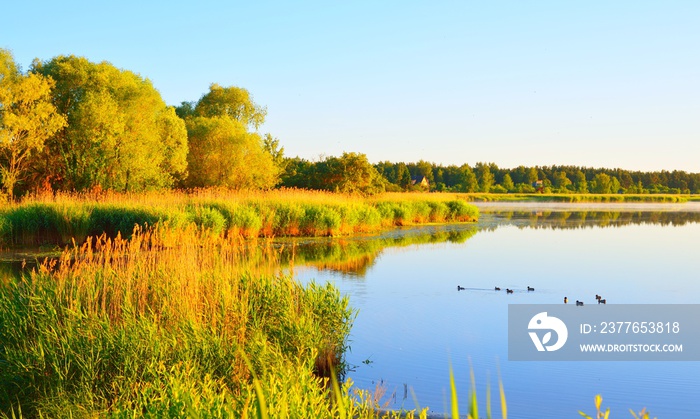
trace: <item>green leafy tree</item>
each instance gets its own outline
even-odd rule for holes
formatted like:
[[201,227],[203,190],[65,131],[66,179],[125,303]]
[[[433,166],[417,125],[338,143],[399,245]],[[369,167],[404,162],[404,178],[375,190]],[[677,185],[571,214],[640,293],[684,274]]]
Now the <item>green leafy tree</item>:
[[597,173],[591,183],[591,191],[595,193],[604,193],[602,194],[616,193],[620,190],[621,186],[619,182],[615,176],[610,176],[605,173]]
[[195,111],[196,102],[190,101],[183,101],[180,106],[176,107],[175,111],[178,117],[184,119],[195,116]]
[[318,178],[322,180],[322,189],[343,193],[357,193],[365,195],[369,195],[384,192],[385,188],[384,179],[374,166],[370,164],[365,154],[360,153],[346,152],[340,157],[330,157],[319,164],[319,168],[317,172]]
[[315,177],[315,164],[307,160],[297,157],[292,158],[284,158],[283,168],[285,168],[281,174],[281,185],[287,187],[311,189],[313,188],[312,181]]
[[575,191],[579,193],[589,193],[588,184],[585,174],[580,170],[579,170],[574,175],[575,179],[573,184],[574,184]]
[[397,165],[396,174],[396,182],[402,189],[407,190],[411,185],[411,177],[409,169],[405,163],[402,162]]
[[31,72],[53,78],[56,83],[53,95],[53,102],[59,112],[67,118],[68,125],[47,141],[44,155],[35,168],[38,173],[52,182],[57,189],[82,190],[97,186],[107,189],[130,191],[168,187],[186,175],[187,140],[184,122],[176,116],[175,110],[166,106],[159,93],[149,81],[130,71],[121,70],[106,62],[93,63],[84,58],[72,56],[59,56],[45,63],[35,62]]
[[481,163],[477,163],[475,167],[475,171],[478,179],[479,185],[479,190],[486,193],[490,192],[491,189],[494,184],[494,176],[492,173],[488,164]]
[[552,184],[559,192],[567,192],[568,188],[572,183],[570,179],[567,176],[565,171],[559,171],[554,173],[553,178],[554,178]]
[[388,161],[383,161],[373,165],[377,170],[389,183],[393,184],[397,184],[396,173],[396,165]]
[[468,193],[473,192],[478,192],[479,188],[478,180],[476,175],[469,165],[465,164],[461,166],[461,168],[464,178],[463,191]]
[[531,184],[531,185],[541,179],[540,179],[538,171],[536,167],[532,167],[528,169],[527,173],[527,177],[526,179],[527,183]]
[[506,173],[504,176],[502,185],[504,189],[508,192],[510,192],[514,191],[515,187],[514,183],[510,175],[511,174]]
[[21,74],[9,51],[0,48],[0,173],[4,190],[13,199],[16,184],[24,179],[32,157],[44,148],[45,141],[56,132],[66,125],[65,117],[57,113],[55,106],[51,103],[51,90],[54,85],[52,80],[37,74]]

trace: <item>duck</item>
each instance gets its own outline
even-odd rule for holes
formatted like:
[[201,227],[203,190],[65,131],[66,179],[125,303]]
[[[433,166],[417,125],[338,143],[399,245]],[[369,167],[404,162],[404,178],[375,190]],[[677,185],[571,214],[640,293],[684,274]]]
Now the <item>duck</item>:
[[606,299],[602,299],[602,298],[598,300],[598,304],[606,304]]
[[584,303],[582,301],[576,300],[576,306],[584,306]]
[[500,291],[501,289],[501,288],[496,286],[495,289],[495,291]]
[[511,289],[506,288],[507,295],[508,294],[512,294],[514,291]]
[[602,298],[603,297],[597,294],[595,296],[596,300],[600,301]]
[[527,285],[527,290],[530,291],[535,291],[535,288],[528,286]]
[[564,304],[567,304],[568,302],[568,298],[566,297],[564,297]]
[[459,291],[467,289],[463,287],[459,285],[458,284],[457,289]]

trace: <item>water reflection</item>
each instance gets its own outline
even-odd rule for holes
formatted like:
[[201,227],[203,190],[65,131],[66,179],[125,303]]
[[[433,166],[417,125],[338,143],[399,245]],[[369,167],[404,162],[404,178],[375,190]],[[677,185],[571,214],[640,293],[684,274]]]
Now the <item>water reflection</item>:
[[482,219],[480,223],[482,229],[491,230],[500,226],[511,225],[521,228],[536,228],[569,229],[601,227],[620,227],[630,225],[641,225],[645,224],[667,226],[683,226],[687,224],[700,222],[700,212],[637,211],[599,211],[595,210],[581,211],[554,211],[550,210],[530,211],[496,210],[482,213]]
[[499,228],[513,226],[519,229],[543,229],[562,230],[619,227],[634,225],[650,225],[679,227],[700,222],[700,211],[687,211],[685,206],[681,212],[671,211],[665,208],[650,210],[634,206],[613,210],[607,208],[599,209],[572,210],[577,204],[560,204],[553,208],[522,208],[522,204],[518,204],[516,209],[509,208],[507,204],[499,203],[499,205],[481,208],[482,214],[478,224],[464,224],[421,226],[392,230],[373,236],[341,238],[295,239],[279,240],[275,242],[280,248],[282,266],[311,267],[319,271],[327,271],[362,278],[386,249],[441,243],[464,243],[479,232],[492,232]]
[[321,271],[327,271],[340,273],[351,276],[361,277],[365,276],[368,270],[377,260],[386,248],[399,248],[419,245],[441,243],[463,243],[476,234],[478,230],[476,224],[453,224],[404,228],[384,232],[379,235],[347,238],[299,239],[291,239],[279,241],[281,261],[284,266],[309,266]]

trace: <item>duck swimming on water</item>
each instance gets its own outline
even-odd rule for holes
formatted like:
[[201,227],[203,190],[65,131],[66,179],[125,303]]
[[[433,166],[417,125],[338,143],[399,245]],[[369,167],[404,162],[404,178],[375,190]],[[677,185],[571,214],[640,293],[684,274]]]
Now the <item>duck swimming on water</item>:
[[576,306],[584,306],[584,303],[581,301],[576,300]]
[[501,289],[501,288],[496,286],[495,289],[495,291],[500,291]]
[[506,288],[507,295],[508,294],[512,294],[514,291],[511,289]]
[[535,291],[535,288],[528,286],[527,285],[527,290],[530,291]]
[[460,286],[459,284],[457,287],[457,289],[458,291],[465,290],[465,288]]

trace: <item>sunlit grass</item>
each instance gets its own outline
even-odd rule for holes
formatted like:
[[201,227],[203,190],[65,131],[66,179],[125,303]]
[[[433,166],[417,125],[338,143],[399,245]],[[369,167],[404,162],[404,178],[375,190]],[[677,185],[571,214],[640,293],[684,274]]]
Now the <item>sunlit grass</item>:
[[217,189],[206,189],[187,192],[177,191],[117,194],[113,192],[47,195],[28,197],[15,204],[8,204],[0,209],[0,240],[6,245],[68,244],[73,240],[80,244],[89,236],[98,236],[104,233],[115,238],[118,232],[127,237],[136,225],[144,227],[160,224],[172,229],[186,228],[193,225],[212,234],[228,237],[340,236],[379,231],[397,226],[431,223],[462,222],[477,221],[479,214],[477,208],[453,196],[433,194],[394,194],[370,198],[348,195],[300,190],[285,190],[240,192]]
[[262,254],[244,251],[247,244],[189,230],[174,233],[166,229],[149,232],[136,231],[130,240],[102,238],[64,252],[60,260],[47,261],[39,269],[19,279],[4,281],[0,289],[0,405],[5,415],[19,414],[51,417],[109,415],[123,416],[184,417],[188,416],[239,417],[239,413],[253,411],[258,391],[264,391],[269,412],[297,411],[297,417],[316,417],[328,407],[325,389],[331,368],[342,372],[346,341],[354,314],[345,298],[333,286],[312,284],[304,287],[289,277],[281,275],[275,249],[267,248]]

